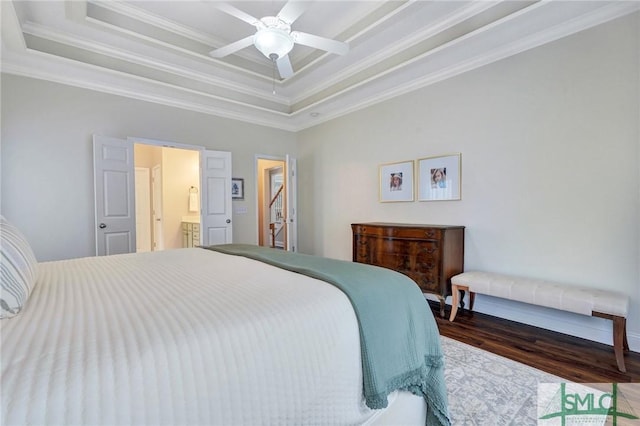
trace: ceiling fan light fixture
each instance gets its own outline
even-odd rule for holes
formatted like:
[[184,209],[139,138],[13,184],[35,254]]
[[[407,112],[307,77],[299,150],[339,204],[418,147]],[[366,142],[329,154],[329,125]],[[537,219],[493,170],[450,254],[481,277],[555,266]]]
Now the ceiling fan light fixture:
[[270,59],[273,59],[273,55],[276,55],[277,59],[287,55],[292,49],[295,43],[289,33],[278,28],[262,28],[257,31],[254,37],[254,44],[259,51],[265,56]]

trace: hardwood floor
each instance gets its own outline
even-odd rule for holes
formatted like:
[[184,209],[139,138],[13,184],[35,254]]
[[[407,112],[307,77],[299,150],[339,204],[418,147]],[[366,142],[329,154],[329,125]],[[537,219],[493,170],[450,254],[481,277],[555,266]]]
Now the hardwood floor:
[[626,373],[620,372],[617,368],[612,346],[607,345],[519,323],[468,310],[459,311],[454,323],[448,320],[449,308],[444,319],[439,316],[439,304],[429,301],[440,331],[440,334],[496,354],[531,366],[574,382],[585,383],[640,382],[640,352],[626,352],[625,357]]

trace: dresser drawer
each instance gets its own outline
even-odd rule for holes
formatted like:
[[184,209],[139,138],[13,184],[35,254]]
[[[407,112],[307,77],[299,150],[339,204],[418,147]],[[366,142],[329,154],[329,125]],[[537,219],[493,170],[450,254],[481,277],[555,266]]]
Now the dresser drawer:
[[354,225],[353,229],[353,233],[358,235],[365,236],[380,237],[389,236],[393,236],[393,229],[389,228],[361,225]]
[[442,230],[438,228],[422,228],[400,227],[375,226],[363,225],[354,225],[353,230],[354,234],[365,236],[370,236],[384,238],[393,238],[424,239],[428,240],[433,239],[439,240],[442,234]]
[[392,238],[402,238],[424,240],[440,240],[441,236],[441,229],[431,228],[416,229],[414,228],[397,228],[393,230]]

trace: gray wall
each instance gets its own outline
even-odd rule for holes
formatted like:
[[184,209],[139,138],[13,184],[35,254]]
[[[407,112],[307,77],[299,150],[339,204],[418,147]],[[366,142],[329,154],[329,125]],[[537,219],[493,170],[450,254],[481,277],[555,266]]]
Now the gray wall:
[[[632,301],[628,328],[636,350],[640,350],[640,275],[639,94],[639,14],[635,14],[476,70],[438,84],[300,132],[298,144],[299,177],[301,226],[299,244],[302,251],[343,259],[351,259],[351,222],[378,221],[466,225],[465,269],[503,272],[615,290],[628,294]],[[462,201],[378,203],[378,164],[409,160],[457,152],[462,154]],[[608,342],[611,338],[610,321],[576,316],[480,296],[476,304],[479,310]]]
[[[245,178],[245,190],[247,194],[255,194],[255,154],[282,156],[288,153],[295,155],[295,134],[264,127],[179,109],[32,79],[2,74],[1,212],[23,231],[31,243],[39,261],[89,256],[95,255],[92,134],[124,138],[130,136],[202,146],[209,149],[232,152],[233,176]],[[256,210],[255,199],[249,195],[242,201],[233,201],[233,207],[247,207],[247,213],[233,216],[235,242],[256,243]]]
[[[640,351],[640,200],[639,59],[640,14],[612,22],[296,134],[66,86],[6,75],[2,75],[1,211],[30,238],[39,261],[93,255],[94,249],[91,133],[120,137],[133,136],[172,141],[232,152],[234,176],[245,178],[245,194],[255,194],[255,154],[280,156],[290,152],[298,157],[299,203],[299,248],[303,252],[350,260],[352,221],[389,221],[422,223],[465,224],[466,228],[465,268],[512,273],[616,290],[628,294],[632,301],[628,327],[631,349]],[[462,152],[462,201],[444,202],[378,203],[378,164]],[[611,322],[479,296],[477,310],[605,342],[611,341]],[[249,197],[241,204],[249,209],[246,215],[234,215],[234,239],[238,242],[255,242],[255,201]]]

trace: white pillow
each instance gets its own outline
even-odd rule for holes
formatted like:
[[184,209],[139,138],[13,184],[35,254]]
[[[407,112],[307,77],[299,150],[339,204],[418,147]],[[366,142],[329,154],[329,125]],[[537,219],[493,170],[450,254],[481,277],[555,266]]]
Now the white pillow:
[[28,242],[19,230],[0,215],[0,319],[9,318],[18,314],[24,306],[35,285],[37,277],[37,262],[33,252]]

